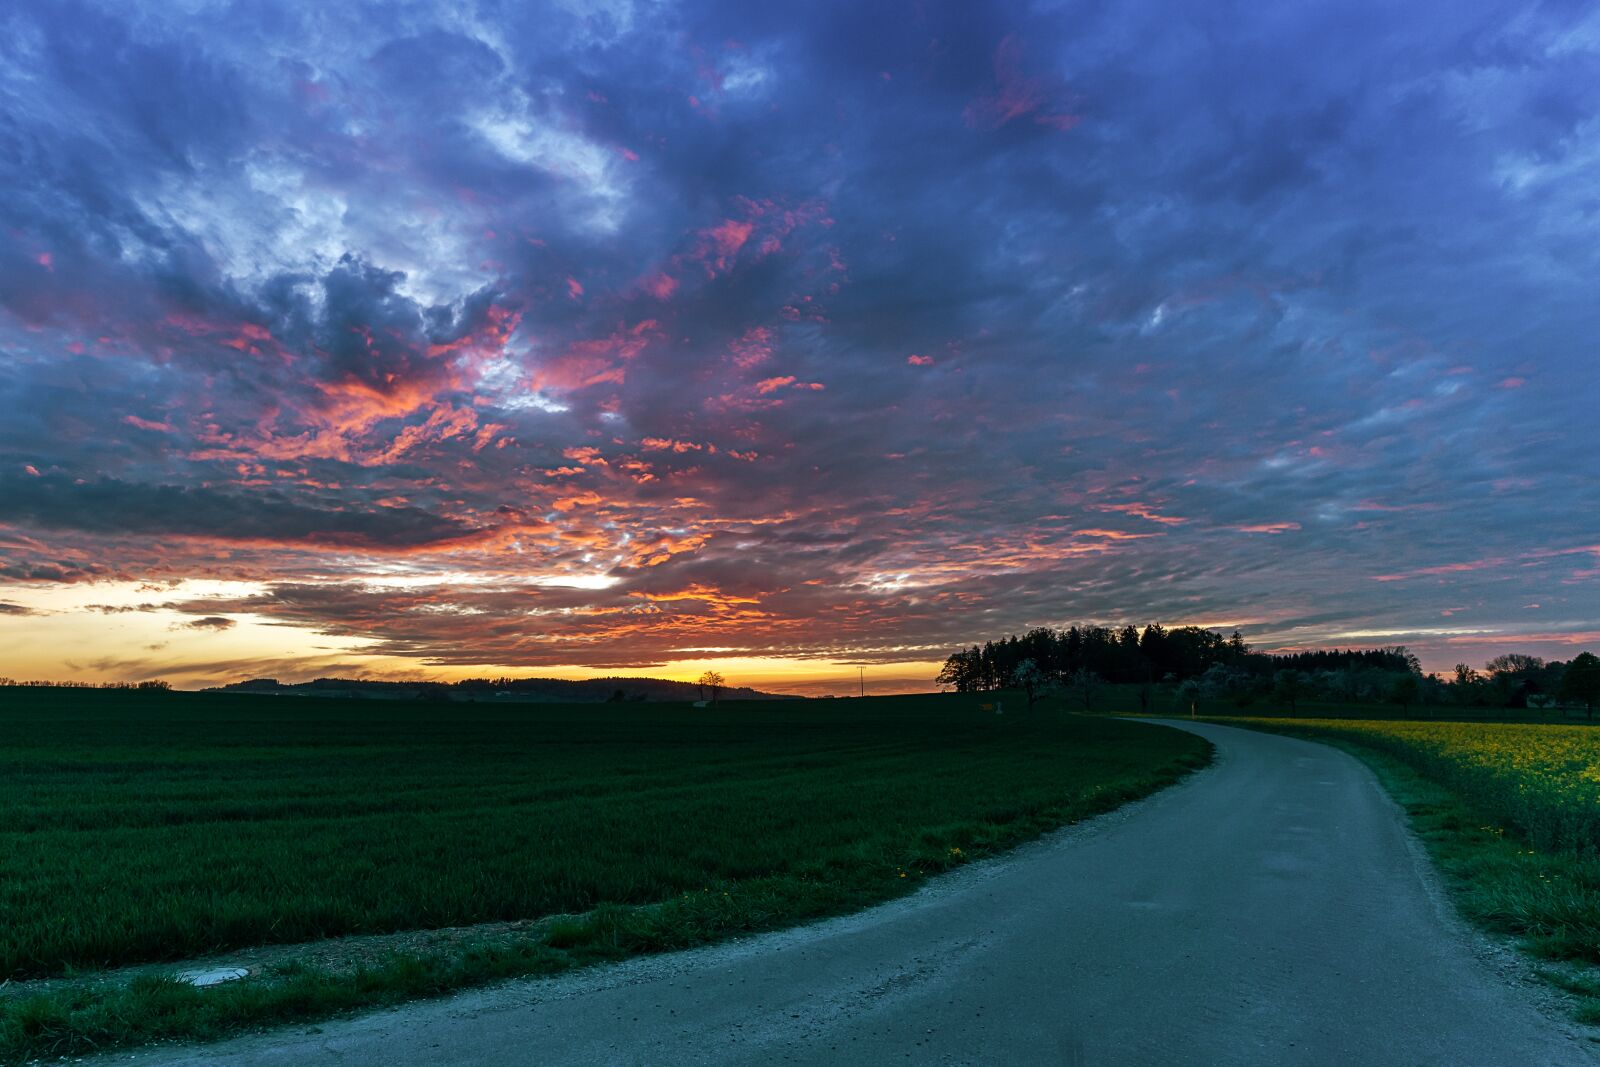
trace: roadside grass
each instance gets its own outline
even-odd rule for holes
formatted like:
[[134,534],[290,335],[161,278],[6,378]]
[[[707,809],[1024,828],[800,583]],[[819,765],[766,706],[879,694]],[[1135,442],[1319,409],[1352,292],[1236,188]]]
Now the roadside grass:
[[[979,711],[980,698],[955,695],[839,701],[729,703],[709,710],[673,705],[422,705],[265,697],[0,690],[0,979],[0,1060],[75,1055],[154,1040],[208,1040],[246,1028],[313,1019],[514,976],[549,975],[588,964],[696,945],[854,910],[906,893],[934,874],[1150,793],[1209,761],[1209,745],[1189,735],[1045,708],[999,716]],[[272,944],[291,945],[241,981],[195,989],[156,964]],[[343,955],[326,937],[396,935]],[[467,928],[439,939],[399,935],[445,927]]]
[[1587,727],[1388,721],[1323,721],[1227,717],[1208,720],[1277,732],[1332,744],[1364,760],[1407,814],[1464,918],[1486,930],[1515,938],[1530,955],[1548,962],[1538,971],[1546,981],[1576,996],[1572,1014],[1581,1022],[1600,1025],[1600,734]]
[[[1200,701],[1197,710],[1199,717],[1225,721],[1237,718],[1260,719],[1286,719],[1292,721],[1343,720],[1420,722],[1460,722],[1504,724],[1593,726],[1581,709],[1570,707],[1542,708],[1516,708],[1449,704],[1407,705],[1351,701],[1300,700],[1292,710],[1270,698],[1250,698],[1241,703],[1222,697],[1206,697]],[[1174,707],[1175,693],[1171,686],[1162,686],[1155,689],[1150,714],[1187,718],[1187,711]],[[1108,705],[1127,711],[1127,697],[1119,691]]]

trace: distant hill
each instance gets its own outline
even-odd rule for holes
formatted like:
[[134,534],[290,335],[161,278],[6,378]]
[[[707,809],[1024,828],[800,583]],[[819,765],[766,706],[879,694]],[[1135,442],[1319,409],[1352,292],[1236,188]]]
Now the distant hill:
[[[309,682],[284,684],[274,679],[253,679],[205,690],[211,692],[366,699],[501,702],[576,703],[618,701],[694,701],[702,698],[700,687],[694,683],[648,678],[619,677],[581,680],[547,679],[470,679],[452,683],[424,682],[395,682],[332,678],[320,678]],[[766,693],[743,687],[722,687],[718,700],[765,700],[802,698]]]

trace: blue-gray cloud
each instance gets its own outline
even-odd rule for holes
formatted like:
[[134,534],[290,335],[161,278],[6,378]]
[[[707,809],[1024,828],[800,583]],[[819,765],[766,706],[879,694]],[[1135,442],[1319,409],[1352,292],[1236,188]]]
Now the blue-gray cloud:
[[[491,4],[170,6],[37,1],[14,7],[0,28],[0,399],[15,416],[0,426],[0,577],[9,583],[247,573],[287,592],[248,606],[433,661],[648,663],[700,648],[908,658],[1003,629],[1082,619],[1233,621],[1267,645],[1406,639],[1439,664],[1492,638],[1557,650],[1600,627],[1594,345],[1600,314],[1593,174],[1600,143],[1600,27],[1582,5],[1312,4],[1268,12],[1236,4],[816,4],[792,12],[750,4]],[[425,570],[445,545],[482,587],[372,597],[361,553],[414,553]],[[517,585],[525,575],[610,575],[607,589]]]

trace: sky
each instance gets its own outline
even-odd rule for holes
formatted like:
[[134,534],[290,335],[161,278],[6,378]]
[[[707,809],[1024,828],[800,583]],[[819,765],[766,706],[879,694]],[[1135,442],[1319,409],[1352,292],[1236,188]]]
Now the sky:
[[1585,3],[990,3],[272,2],[19,0],[0,13],[0,676],[97,680],[161,677],[189,687],[256,676],[698,675],[798,692],[874,688],[926,688],[955,647],[1039,625],[1135,621],[1237,628],[1260,649],[1406,643],[1434,670],[1514,650],[1563,659],[1600,643],[1600,9]]

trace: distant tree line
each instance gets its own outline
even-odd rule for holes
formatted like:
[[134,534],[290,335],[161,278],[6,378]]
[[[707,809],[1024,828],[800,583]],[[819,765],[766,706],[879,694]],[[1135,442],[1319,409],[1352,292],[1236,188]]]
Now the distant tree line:
[[1404,648],[1333,650],[1277,655],[1254,653],[1237,630],[1230,635],[1194,626],[1168,629],[1156,623],[1143,627],[1072,626],[1066,629],[1036,628],[1019,637],[1014,635],[953,653],[947,659],[937,681],[966,693],[1006,687],[1019,665],[1029,660],[1048,676],[1064,677],[1085,669],[1112,683],[1180,682],[1201,676],[1216,667],[1224,667],[1251,677],[1270,677],[1276,670],[1341,670],[1353,667],[1404,672],[1421,670],[1415,658]]
[[0,687],[55,688],[166,691],[171,689],[170,683],[160,680],[150,680],[135,682],[120,681],[96,683],[77,681],[21,680],[8,677],[0,677]]
[[324,678],[288,684],[269,678],[258,678],[217,687],[220,692],[372,699],[394,699],[433,702],[481,701],[596,702],[688,701],[708,698],[715,702],[726,700],[788,699],[745,687],[729,686],[719,673],[708,671],[695,682],[629,676],[587,679],[530,678],[509,676],[469,678],[451,682],[425,680],[397,681],[364,679]]
[[1141,704],[1148,707],[1152,685],[1171,686],[1175,705],[1186,713],[1204,701],[1226,701],[1242,708],[1267,699],[1296,711],[1300,701],[1498,708],[1579,706],[1591,716],[1600,699],[1600,658],[1585,651],[1566,663],[1518,653],[1495,656],[1480,670],[1460,663],[1449,676],[1423,676],[1418,658],[1403,646],[1269,654],[1254,652],[1237,631],[1229,635],[1198,627],[1165,628],[1152,623],[1144,627],[1073,626],[1065,629],[1039,628],[951,653],[937,677],[938,684],[966,693],[1020,687],[1032,702],[1047,689],[1068,689],[1088,708],[1090,694],[1099,682],[1141,684]]
[[1292,712],[1299,700],[1364,703],[1388,703],[1409,706],[1503,709],[1582,707],[1590,718],[1600,698],[1600,658],[1585,651],[1569,661],[1547,661],[1537,656],[1515,653],[1496,656],[1478,670],[1462,662],[1447,675],[1422,676],[1418,671],[1402,675],[1369,666],[1350,665],[1342,669],[1276,671],[1270,689],[1234,689],[1206,694],[1227,697],[1243,704],[1263,695],[1287,704]]
[[1581,652],[1569,661],[1546,661],[1537,656],[1513,653],[1494,657],[1480,671],[1466,664],[1457,664],[1449,678],[1429,680],[1446,699],[1463,706],[1523,708],[1571,704],[1584,707],[1591,718],[1596,705],[1600,703],[1600,658],[1589,652]]

